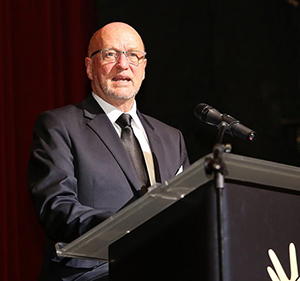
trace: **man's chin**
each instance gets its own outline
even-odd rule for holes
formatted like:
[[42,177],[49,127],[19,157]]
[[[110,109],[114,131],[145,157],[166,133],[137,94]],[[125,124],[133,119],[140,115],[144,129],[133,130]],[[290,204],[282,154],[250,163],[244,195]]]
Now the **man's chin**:
[[107,93],[107,96],[112,99],[120,100],[124,100],[124,101],[133,99],[135,96],[135,94],[133,93],[122,93],[111,92]]

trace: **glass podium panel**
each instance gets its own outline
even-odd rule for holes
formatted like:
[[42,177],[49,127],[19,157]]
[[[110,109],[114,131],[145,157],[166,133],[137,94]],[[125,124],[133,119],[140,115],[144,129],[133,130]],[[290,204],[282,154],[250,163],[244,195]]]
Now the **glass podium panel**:
[[[126,235],[142,224],[183,198],[190,193],[213,179],[211,176],[207,176],[205,172],[205,159],[213,155],[208,155],[195,162],[181,174],[161,184],[150,187],[148,192],[142,197],[135,201],[80,237],[68,244],[60,243],[56,243],[56,249],[58,256],[65,257],[71,257],[102,260],[108,260],[109,255],[108,250],[109,245]],[[290,166],[231,154],[224,154],[224,159],[228,172],[226,179],[231,179],[235,180],[300,191],[300,168]]]

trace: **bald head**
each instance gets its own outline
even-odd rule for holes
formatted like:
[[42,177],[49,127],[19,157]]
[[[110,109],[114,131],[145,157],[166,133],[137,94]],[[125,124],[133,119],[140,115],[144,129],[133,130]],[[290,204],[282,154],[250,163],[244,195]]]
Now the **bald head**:
[[120,22],[114,22],[106,25],[94,33],[94,34],[90,40],[88,48],[88,57],[95,51],[99,49],[107,48],[111,48],[113,46],[106,45],[106,42],[110,42],[111,45],[113,42],[120,41],[120,38],[124,37],[128,40],[132,41],[136,44],[140,46],[140,50],[145,50],[144,44],[140,36],[136,30],[128,24]]

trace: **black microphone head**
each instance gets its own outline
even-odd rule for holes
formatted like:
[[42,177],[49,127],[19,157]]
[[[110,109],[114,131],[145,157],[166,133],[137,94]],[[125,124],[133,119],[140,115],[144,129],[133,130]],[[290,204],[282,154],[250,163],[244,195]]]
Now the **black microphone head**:
[[204,122],[206,122],[206,118],[207,114],[212,107],[204,103],[200,103],[195,107],[194,112],[195,116],[199,119]]
[[194,112],[195,116],[202,121],[206,123],[211,125],[218,126],[222,120],[222,114],[214,108],[204,103],[200,103],[195,107]]

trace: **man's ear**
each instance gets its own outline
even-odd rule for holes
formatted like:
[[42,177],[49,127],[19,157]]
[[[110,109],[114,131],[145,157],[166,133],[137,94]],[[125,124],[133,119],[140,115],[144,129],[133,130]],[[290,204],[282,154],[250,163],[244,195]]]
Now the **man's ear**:
[[85,60],[86,71],[87,75],[90,80],[93,80],[92,69],[92,59],[88,57],[86,57]]

